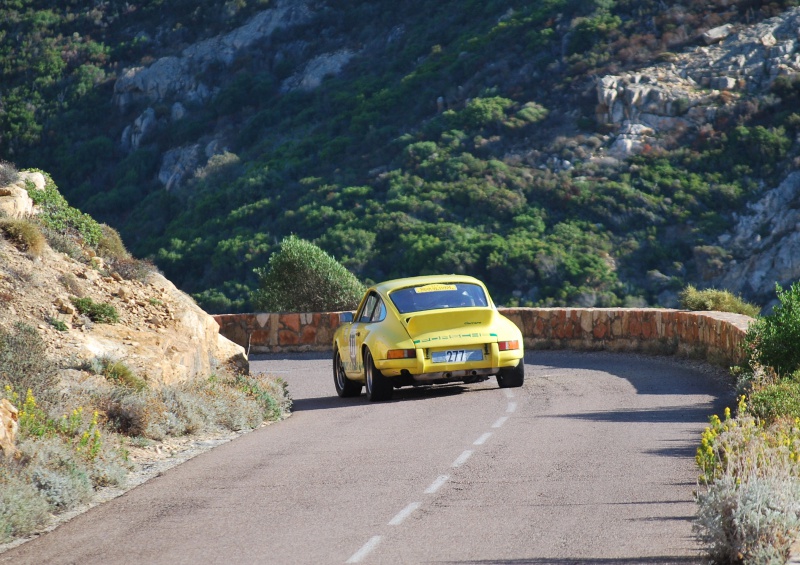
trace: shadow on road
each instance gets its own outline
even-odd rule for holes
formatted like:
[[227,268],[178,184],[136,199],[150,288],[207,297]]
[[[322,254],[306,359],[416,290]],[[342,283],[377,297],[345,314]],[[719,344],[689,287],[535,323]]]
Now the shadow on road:
[[689,564],[698,565],[705,562],[700,558],[684,557],[651,556],[651,557],[615,558],[540,558],[500,560],[449,561],[439,562],[444,564],[477,565],[485,564],[500,565],[682,565]]
[[707,421],[709,416],[708,407],[704,406],[694,407],[677,406],[673,407],[662,407],[645,409],[639,408],[628,410],[615,410],[555,415],[551,417],[575,419],[599,422],[628,423],[672,423],[702,421]]
[[[474,388],[470,386],[456,385],[446,385],[424,386],[395,389],[392,400],[379,402],[383,404],[397,402],[405,402],[455,396],[469,392],[478,392],[488,390],[487,388]],[[363,392],[360,396],[351,398],[341,398],[335,395],[293,400],[292,407],[292,412],[334,409],[346,407],[364,406],[374,404],[367,400]]]

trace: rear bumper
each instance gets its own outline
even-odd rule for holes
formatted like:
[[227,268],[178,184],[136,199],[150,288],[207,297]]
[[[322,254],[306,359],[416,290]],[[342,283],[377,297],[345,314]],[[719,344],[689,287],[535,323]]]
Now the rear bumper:
[[[484,351],[484,360],[459,363],[449,363],[433,362],[431,358],[431,349],[416,349],[416,358],[406,359],[379,360],[375,358],[375,366],[386,377],[411,376],[416,381],[421,382],[439,380],[443,378],[456,378],[483,377],[495,374],[502,368],[516,366],[525,355],[522,349],[506,351],[499,351],[498,343],[482,344]],[[450,349],[457,349],[461,348],[474,349],[475,345],[451,346]]]

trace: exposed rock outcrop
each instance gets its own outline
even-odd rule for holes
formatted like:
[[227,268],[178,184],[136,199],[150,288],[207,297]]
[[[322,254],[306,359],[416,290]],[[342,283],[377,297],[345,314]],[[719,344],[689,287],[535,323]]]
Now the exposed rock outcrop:
[[[630,132],[631,127],[640,125],[650,129],[658,142],[668,145],[671,138],[688,129],[696,129],[715,120],[720,107],[726,104],[720,92],[732,92],[728,99],[764,92],[779,75],[800,75],[800,54],[797,50],[800,25],[800,9],[796,8],[756,25],[737,30],[728,25],[708,31],[703,37],[706,44],[684,52],[669,54],[670,61],[657,66],[641,69],[634,74],[605,76],[598,79],[596,85],[598,99],[597,120],[603,124],[616,126],[618,130],[610,142],[617,156],[635,154],[646,144],[652,144],[655,140],[647,140]],[[621,144],[617,143],[616,136],[627,136]]]
[[[187,295],[158,273],[150,273],[145,281],[125,279],[96,257],[90,266],[46,247],[36,263],[4,239],[0,237],[0,294],[6,298],[0,302],[0,326],[10,328],[17,322],[34,325],[42,336],[49,354],[56,358],[70,358],[79,363],[105,357],[122,362],[154,386],[208,377],[231,365],[245,371],[249,369],[244,349],[220,335],[218,324]],[[73,304],[76,297],[90,298],[94,303],[112,305],[120,320],[114,324],[94,323],[79,313]]]
[[0,187],[0,211],[10,218],[20,218],[34,214],[34,206],[33,202],[25,188],[28,181],[38,190],[42,190],[45,185],[45,180],[43,174],[36,172],[21,172],[17,183],[8,186]]
[[319,87],[326,76],[335,75],[339,74],[344,66],[353,58],[355,52],[345,49],[334,53],[324,54],[314,58],[306,64],[303,70],[284,81],[282,88],[284,92],[293,90],[310,91]]
[[148,67],[136,67],[125,70],[114,85],[114,99],[117,106],[124,112],[134,103],[142,101],[153,103],[171,99],[187,102],[206,102],[213,94],[214,90],[199,79],[198,75],[212,64],[230,65],[240,52],[267,38],[278,29],[300,25],[310,20],[312,13],[306,3],[301,1],[284,0],[277,3],[276,7],[261,12],[241,27],[227,34],[206,40],[185,48],[180,55],[160,58]]
[[733,230],[720,238],[720,244],[730,251],[732,258],[723,268],[723,273],[712,281],[713,286],[727,289],[763,303],[774,297],[775,282],[785,285],[800,279],[800,172],[794,172],[788,176],[780,186],[767,192],[762,198],[748,206],[746,214],[740,216]]

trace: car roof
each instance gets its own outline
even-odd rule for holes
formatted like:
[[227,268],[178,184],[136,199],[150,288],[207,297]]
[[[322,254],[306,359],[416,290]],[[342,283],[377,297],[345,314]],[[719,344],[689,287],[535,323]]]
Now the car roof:
[[465,275],[456,275],[431,275],[411,277],[391,280],[376,284],[372,287],[380,293],[385,294],[401,288],[430,284],[455,283],[467,283],[476,284],[482,287],[484,286],[481,281],[473,277]]

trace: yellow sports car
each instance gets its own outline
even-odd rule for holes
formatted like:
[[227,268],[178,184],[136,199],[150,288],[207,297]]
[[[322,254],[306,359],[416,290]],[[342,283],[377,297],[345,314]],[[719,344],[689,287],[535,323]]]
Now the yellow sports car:
[[340,397],[359,396],[364,385],[369,401],[389,400],[394,389],[404,386],[457,382],[472,383],[486,380],[494,374],[501,388],[522,386],[524,380],[523,341],[521,332],[517,326],[498,312],[482,282],[470,276],[449,275],[445,276],[424,276],[392,280],[375,285],[367,290],[357,310],[340,314],[340,325],[333,338],[333,373],[336,390]]

